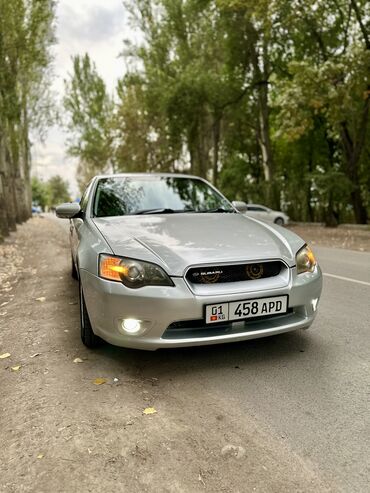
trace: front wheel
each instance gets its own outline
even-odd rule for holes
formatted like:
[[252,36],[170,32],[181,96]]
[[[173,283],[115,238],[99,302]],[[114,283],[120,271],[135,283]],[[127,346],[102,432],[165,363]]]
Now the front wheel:
[[101,338],[95,335],[92,328],[87,310],[84,298],[82,286],[81,281],[79,284],[80,306],[80,317],[81,339],[85,346],[92,349],[98,347],[102,342]]
[[281,217],[277,217],[274,222],[276,222],[274,223],[280,226],[283,226],[284,224],[284,219]]

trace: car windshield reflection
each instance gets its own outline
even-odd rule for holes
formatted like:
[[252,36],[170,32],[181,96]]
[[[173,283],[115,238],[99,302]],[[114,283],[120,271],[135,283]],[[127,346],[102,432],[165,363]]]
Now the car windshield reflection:
[[183,177],[145,176],[141,177],[112,177],[100,179],[96,188],[94,204],[94,217],[104,217],[130,215],[161,214],[188,213],[200,213],[211,212],[216,213],[235,212],[228,201],[220,194],[205,182],[199,179]]

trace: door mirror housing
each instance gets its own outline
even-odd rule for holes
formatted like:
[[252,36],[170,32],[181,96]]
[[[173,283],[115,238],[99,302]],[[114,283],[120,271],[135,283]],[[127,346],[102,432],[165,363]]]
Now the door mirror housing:
[[81,211],[80,205],[78,203],[74,202],[75,203],[65,203],[60,205],[56,207],[56,216],[59,218],[67,219],[71,219],[77,216]]
[[248,207],[246,203],[242,201],[233,201],[232,204],[235,209],[239,212],[244,213],[248,210]]

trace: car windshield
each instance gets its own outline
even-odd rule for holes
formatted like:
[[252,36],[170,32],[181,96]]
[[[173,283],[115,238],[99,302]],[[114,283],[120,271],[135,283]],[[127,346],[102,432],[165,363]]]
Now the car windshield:
[[149,176],[115,177],[103,178],[99,180],[95,193],[94,206],[94,216],[99,217],[146,214],[193,212],[235,212],[228,201],[220,194],[203,181],[195,178],[179,177]]

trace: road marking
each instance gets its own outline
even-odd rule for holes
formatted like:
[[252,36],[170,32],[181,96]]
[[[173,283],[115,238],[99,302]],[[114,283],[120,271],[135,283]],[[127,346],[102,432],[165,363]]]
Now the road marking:
[[345,277],[327,273],[323,273],[324,275],[325,276],[334,278],[342,280],[356,283],[365,285],[370,286],[370,282],[367,282],[355,279]]

